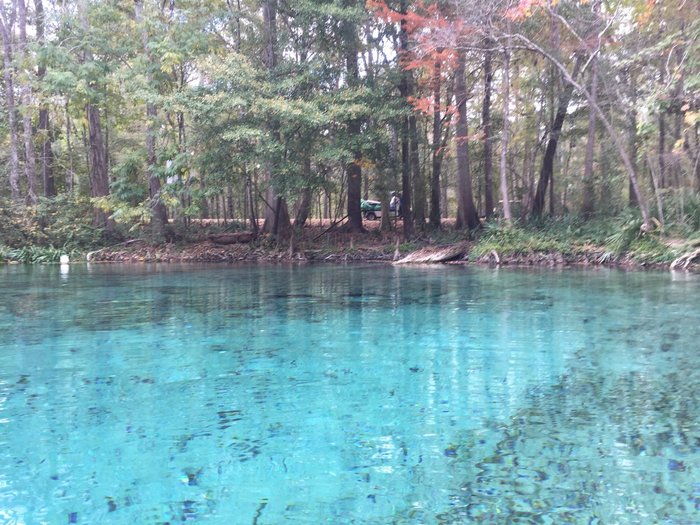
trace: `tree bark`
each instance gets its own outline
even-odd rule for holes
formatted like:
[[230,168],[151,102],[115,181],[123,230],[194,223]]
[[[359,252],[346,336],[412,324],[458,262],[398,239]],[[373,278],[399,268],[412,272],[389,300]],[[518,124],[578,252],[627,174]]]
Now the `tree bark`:
[[[353,160],[346,165],[347,185],[347,213],[348,219],[347,228],[354,233],[360,233],[364,232],[361,209],[362,187],[362,170],[361,166],[362,152],[357,146],[353,146]],[[345,56],[348,87],[353,88],[359,86],[359,70],[358,59],[359,45],[356,25],[351,21],[344,21],[343,26],[343,37],[345,48]],[[362,121],[358,118],[354,118],[347,124],[352,143],[356,144],[362,132],[361,127]]]
[[426,217],[425,210],[425,185],[422,174],[420,165],[419,142],[419,135],[417,129],[417,122],[415,114],[410,114],[409,119],[410,149],[410,161],[412,176],[413,202],[412,212],[415,228],[422,232],[425,228]]
[[[501,141],[500,164],[500,191],[502,203],[503,217],[506,222],[510,223],[512,220],[509,197],[507,171],[507,156],[509,144],[509,115],[510,93],[510,39],[508,39],[504,52],[503,61],[503,125]],[[507,32],[510,33],[510,22],[507,20]]]
[[[90,191],[91,197],[103,197],[109,195],[109,183],[107,171],[106,156],[106,151],[102,131],[101,121],[98,108],[89,102],[85,107],[88,126],[88,135],[90,174],[89,178],[90,184]],[[113,221],[109,219],[108,214],[98,207],[94,207],[93,222],[95,227],[103,227],[108,234],[113,230]]]
[[157,115],[157,109],[154,103],[147,103],[146,113],[148,125],[146,140],[147,150],[147,166],[150,204],[152,212],[153,228],[153,232],[158,237],[165,235],[168,222],[168,214],[166,206],[161,197],[161,183],[157,173],[156,138],[158,126],[156,121]]
[[459,49],[457,55],[457,61],[455,69],[455,95],[458,112],[458,116],[455,128],[455,133],[457,153],[457,167],[458,182],[457,195],[458,209],[456,225],[457,229],[467,228],[471,230],[477,228],[480,223],[477,211],[473,200],[472,183],[470,171],[468,141],[468,132],[466,110],[467,92],[465,78],[466,57],[464,50]]
[[[153,234],[159,238],[165,235],[168,222],[167,208],[161,198],[161,183],[157,173],[156,139],[158,130],[157,117],[157,109],[154,103],[149,101],[146,105],[147,128],[146,133],[147,165],[149,196],[152,215],[152,224]],[[142,27],[141,32],[143,51],[147,59],[147,68],[154,67],[154,59],[149,48],[149,35],[146,27]],[[143,0],[135,0],[134,5],[135,20],[137,24],[143,24]],[[149,84],[153,83],[152,75],[147,70],[146,75]]]
[[[628,176],[631,185],[636,195],[640,211],[643,220],[642,231],[651,231],[653,227],[648,207],[646,202],[643,198],[634,166],[631,161],[628,153],[622,140],[598,104],[590,104],[594,109],[608,136],[614,144],[622,161]],[[590,94],[583,86],[577,83],[575,79],[568,71],[565,66],[549,53],[527,38],[522,35],[518,34],[517,37],[525,43],[528,49],[534,50],[545,57],[557,67],[564,77],[567,83],[572,86],[585,96],[589,103],[591,99]]]
[[[582,215],[586,218],[590,218],[594,212],[594,192],[593,167],[595,146],[596,124],[596,116],[594,108],[589,106],[587,144],[584,165],[582,207]],[[592,105],[597,103],[597,67],[596,58],[592,58],[591,67],[590,89],[591,101]]]
[[[407,240],[411,238],[413,234],[412,205],[411,196],[411,176],[409,142],[409,121],[408,117],[404,117],[402,121],[401,132],[401,168],[402,191],[400,197],[404,236]],[[399,35],[400,47],[400,54],[408,52],[408,43],[407,20],[403,17],[400,22],[400,31]],[[399,89],[400,95],[405,102],[409,94],[409,74],[406,70],[402,68]],[[400,5],[400,12],[403,16],[407,14],[407,0],[401,0]]]
[[[29,204],[36,204],[37,200],[36,185],[36,158],[33,137],[33,133],[30,108],[32,104],[32,97],[31,88],[28,77],[20,84],[20,95],[23,108],[22,115],[25,160],[25,174],[27,181],[27,195],[26,199]],[[20,64],[24,62],[27,44],[27,36],[26,32],[27,20],[27,16],[25,0],[17,0],[18,10],[19,34],[19,43],[17,57]]]
[[73,128],[73,124],[70,115],[68,104],[67,100],[64,108],[65,114],[65,118],[66,130],[65,134],[66,140],[66,148],[68,159],[68,164],[65,182],[67,189],[72,196],[74,190],[74,175],[75,171],[74,166],[74,158],[72,141],[71,139],[72,135],[71,131]]
[[[109,196],[109,183],[105,143],[102,131],[101,119],[99,109],[91,100],[85,104],[85,110],[87,125],[87,137],[88,159],[90,194],[92,198]],[[98,228],[103,228],[105,233],[110,234],[114,231],[114,222],[107,213],[97,206],[93,206],[93,225]],[[78,7],[80,12],[80,23],[86,33],[89,29],[87,0],[81,0]],[[85,50],[80,58],[82,63],[92,60],[91,51]]]
[[42,179],[44,191],[44,196],[48,198],[55,197],[57,193],[53,171],[53,165],[54,157],[52,147],[52,133],[49,118],[49,111],[46,107],[39,110],[39,119],[38,126],[42,139],[41,148],[42,170]]
[[[38,127],[41,139],[41,154],[42,166],[41,170],[44,196],[49,198],[56,196],[56,189],[53,168],[53,159],[52,140],[53,138],[51,130],[48,108],[42,106],[39,111],[39,118]],[[42,0],[35,0],[37,42],[42,49],[45,45],[45,18]],[[37,71],[37,79],[41,84],[46,72],[46,66],[40,60]]]
[[[274,182],[274,159],[270,158],[266,160],[264,177],[267,185],[263,231],[286,239],[291,233],[291,222],[286,202],[283,198],[278,195]],[[265,0],[262,5],[263,20],[264,26],[265,46],[263,52],[263,61],[270,75],[277,69],[277,0]],[[280,142],[279,123],[272,121],[269,125],[269,131],[273,141]]]
[[664,217],[663,205],[663,201],[661,193],[661,189],[658,178],[655,173],[653,163],[649,160],[649,169],[652,186],[656,200],[657,204],[657,213],[662,226],[665,222]]
[[485,216],[488,221],[493,215],[494,210],[493,183],[493,159],[491,104],[491,99],[493,78],[492,63],[492,47],[494,43],[492,39],[487,39],[484,57],[484,95],[482,109],[482,122],[484,153],[484,182],[485,186],[484,191]]
[[[684,147],[686,148],[693,167],[692,173],[694,189],[698,193],[700,193],[700,123],[696,123],[692,130],[687,128],[686,133],[686,139]],[[691,136],[694,136],[694,140],[695,148],[691,150],[690,141]]]
[[12,201],[18,202],[21,198],[19,179],[19,166],[18,141],[16,125],[16,108],[14,96],[14,79],[12,43],[12,26],[0,9],[0,31],[2,35],[3,47],[3,65],[4,89],[10,139],[10,158],[9,183]]
[[441,195],[440,180],[442,160],[441,144],[442,140],[441,111],[441,64],[440,60],[436,60],[434,64],[433,75],[433,112],[432,135],[432,161],[430,213],[430,226],[435,229],[441,228],[441,218],[440,199]]
[[[636,102],[637,98],[636,75],[635,71],[629,70],[630,95],[632,102],[631,106],[627,113],[628,139],[628,147],[630,156],[630,160],[635,171],[637,170],[637,117]],[[631,181],[628,181],[628,202],[630,207],[638,207],[637,196]]]
[[[658,123],[658,130],[659,134],[658,139],[658,152],[657,156],[659,169],[657,179],[657,184],[659,188],[665,188],[666,172],[666,164],[665,160],[666,148],[666,120],[665,115],[666,109],[663,105],[659,108]],[[660,84],[665,83],[665,76],[663,66],[660,66]]]
[[672,98],[670,111],[673,116],[673,130],[671,150],[671,165],[670,170],[671,185],[680,188],[682,184],[682,171],[680,159],[675,150],[677,144],[681,141],[684,116],[684,112],[682,108],[684,104],[684,98],[685,70],[682,66],[684,59],[684,52],[679,46],[675,50],[678,71],[677,78],[672,94]]
[[[302,190],[301,200],[300,201],[295,219],[294,225],[296,228],[300,228],[304,226],[310,214],[312,197],[311,189],[307,187]],[[310,166],[310,160],[309,163]]]
[[390,135],[388,147],[388,151],[383,148],[381,141],[374,144],[376,159],[386,158],[388,162],[381,162],[378,167],[378,179],[375,188],[380,194],[380,200],[382,207],[382,214],[380,227],[380,231],[386,233],[391,231],[397,216],[396,212],[389,213],[390,199],[390,192],[396,192],[396,186],[393,179],[389,174],[398,165],[399,153],[399,135],[395,121],[390,124]]
[[[551,128],[549,134],[549,138],[543,159],[536,191],[532,206],[531,214],[535,217],[540,217],[544,211],[545,205],[545,198],[549,184],[553,174],[554,161],[556,156],[556,151],[558,142],[574,87],[572,84],[567,82],[564,87],[560,96],[556,114]],[[574,81],[580,70],[583,59],[579,54],[575,60],[573,71],[570,76]]]

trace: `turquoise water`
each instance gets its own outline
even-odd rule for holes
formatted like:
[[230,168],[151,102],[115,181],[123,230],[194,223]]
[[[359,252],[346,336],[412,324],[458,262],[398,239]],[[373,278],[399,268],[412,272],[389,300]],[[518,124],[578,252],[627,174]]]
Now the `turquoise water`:
[[169,524],[185,522],[208,524],[452,524],[473,523],[700,524],[700,369],[700,277],[682,274],[603,271],[510,271],[459,267],[401,268],[378,266],[299,267],[73,266],[69,267],[0,267],[0,524]]

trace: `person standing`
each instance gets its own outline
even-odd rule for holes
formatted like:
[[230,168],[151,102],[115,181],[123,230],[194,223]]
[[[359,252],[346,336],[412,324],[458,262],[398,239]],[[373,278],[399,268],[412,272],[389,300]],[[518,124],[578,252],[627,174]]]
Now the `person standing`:
[[395,193],[397,192],[392,192],[392,197],[390,203],[390,211],[392,211],[395,217],[401,217],[401,201],[400,197]]

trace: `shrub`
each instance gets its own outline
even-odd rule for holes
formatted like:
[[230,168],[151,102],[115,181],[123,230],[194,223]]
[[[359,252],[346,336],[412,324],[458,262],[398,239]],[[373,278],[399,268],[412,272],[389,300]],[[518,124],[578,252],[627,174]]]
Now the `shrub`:
[[489,254],[494,250],[502,255],[521,255],[539,252],[552,252],[569,253],[572,248],[570,244],[564,243],[544,230],[527,225],[509,224],[492,222],[486,223],[477,241],[470,254],[471,258],[478,258]]
[[616,233],[614,233],[607,238],[605,243],[607,249],[615,255],[618,256],[628,251],[633,242],[639,238],[642,232],[641,228],[643,223],[642,219],[634,219],[622,225]]
[[63,248],[32,246],[26,246],[26,247],[10,249],[6,248],[0,250],[0,260],[21,262],[20,263],[40,264],[55,263],[59,262],[61,255],[66,254],[73,258],[77,258],[79,254],[76,250],[67,250]]
[[35,207],[29,207],[9,201],[0,202],[0,243],[11,249],[32,246],[47,248],[59,247],[68,251],[96,246],[102,237],[102,232],[92,226],[92,206],[89,199],[63,194],[51,199],[41,198]]

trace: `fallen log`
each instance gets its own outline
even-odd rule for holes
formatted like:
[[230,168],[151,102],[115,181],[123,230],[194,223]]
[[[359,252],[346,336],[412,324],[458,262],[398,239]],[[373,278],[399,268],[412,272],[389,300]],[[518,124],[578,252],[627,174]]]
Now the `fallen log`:
[[235,233],[230,233],[212,234],[208,236],[208,239],[215,244],[224,245],[236,244],[243,243],[248,243],[252,242],[254,238],[254,234],[251,232],[233,232]]
[[424,248],[411,253],[399,260],[394,262],[394,264],[414,264],[437,263],[452,261],[464,257],[468,252],[468,243],[459,243],[459,244],[438,248]]

